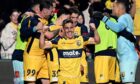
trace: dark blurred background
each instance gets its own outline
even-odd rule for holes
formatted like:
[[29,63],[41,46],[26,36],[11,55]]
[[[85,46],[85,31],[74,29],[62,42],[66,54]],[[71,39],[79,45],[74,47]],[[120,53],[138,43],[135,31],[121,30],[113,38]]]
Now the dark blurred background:
[[0,18],[4,19],[5,22],[8,22],[9,20],[9,14],[12,9],[17,9],[21,11],[22,12],[26,11],[30,6],[30,4],[34,1],[32,0],[1,0],[0,5]]

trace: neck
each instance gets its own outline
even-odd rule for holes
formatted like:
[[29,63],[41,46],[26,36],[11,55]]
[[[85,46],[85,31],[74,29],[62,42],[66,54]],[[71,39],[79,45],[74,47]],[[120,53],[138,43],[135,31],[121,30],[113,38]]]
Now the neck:
[[120,13],[119,16],[120,18],[120,16],[125,14],[127,12],[124,11]]

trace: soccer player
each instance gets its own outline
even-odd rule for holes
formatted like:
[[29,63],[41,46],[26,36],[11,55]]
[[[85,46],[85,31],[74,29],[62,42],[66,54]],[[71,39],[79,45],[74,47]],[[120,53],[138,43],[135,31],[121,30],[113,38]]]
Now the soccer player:
[[[97,45],[95,45],[95,52],[94,63],[94,67],[95,79],[97,84],[106,84],[110,83],[115,84],[116,82],[120,82],[120,76],[118,64],[116,51],[115,50],[117,46],[117,37],[116,33],[115,33],[110,30],[106,29],[106,25],[100,20],[98,21],[96,18],[92,17],[94,13],[98,12],[97,11],[103,12],[105,11],[101,9],[105,8],[101,6],[101,3],[98,3],[96,6],[101,8],[96,8],[94,4],[93,3],[89,9],[89,12],[91,17],[91,21],[90,22],[95,24],[100,37],[101,43]],[[109,19],[114,22],[116,22],[116,20],[114,18],[110,17]],[[109,12],[104,12],[107,13],[109,14]],[[102,10],[99,10],[100,9]]]
[[96,44],[100,42],[100,40],[98,34],[94,25],[92,24],[90,25],[92,30],[94,30],[95,36],[90,37],[78,36],[75,37],[74,35],[74,31],[73,22],[71,20],[67,19],[63,21],[63,25],[64,33],[65,34],[64,37],[59,36],[55,38],[51,41],[47,42],[45,42],[44,35],[45,34],[41,33],[40,40],[40,48],[47,49],[45,48],[49,49],[48,48],[56,47],[58,51],[59,59],[59,65],[58,80],[58,84],[80,84],[81,75],[80,70],[81,67],[82,53],[84,45],[89,44]]
[[134,40],[134,36],[132,34],[134,29],[133,29],[134,27],[132,17],[131,18],[130,14],[126,13],[127,8],[124,1],[123,0],[119,0],[117,1],[116,1],[113,7],[113,14],[115,14],[118,18],[118,22],[116,23],[112,22],[107,16],[104,16],[103,19],[102,19],[102,15],[100,15],[101,17],[100,18],[108,27],[108,29],[112,30],[112,31],[117,33],[118,34],[117,45],[117,52],[119,63],[121,75],[122,82],[126,84],[133,84],[135,82],[135,78],[136,72],[138,61],[138,55],[135,49],[134,42],[135,42]]
[[[83,24],[78,23],[78,18],[80,14],[79,10],[74,8],[71,8],[70,10],[71,14],[70,17],[73,22],[74,32],[75,36],[86,35],[88,35],[88,31],[87,27]],[[82,61],[84,62],[81,62],[81,66],[83,66],[84,70],[81,72],[84,72],[84,74],[81,74],[81,83],[88,83],[88,68],[86,58],[85,50],[83,50],[83,59],[86,59]]]
[[21,35],[24,35],[24,39],[27,39],[27,46],[24,52],[24,53],[23,57],[24,56],[23,60],[24,66],[24,80],[27,81],[27,84],[35,84],[35,82],[37,79],[41,79],[42,84],[49,84],[49,76],[48,71],[47,60],[44,53],[44,50],[39,48],[39,43],[40,31],[42,30],[43,26],[47,25],[48,23],[49,22],[45,19],[47,18],[51,15],[52,11],[52,4],[48,2],[45,2],[40,4],[40,12],[31,18],[30,23],[30,27],[28,28],[22,28],[21,31]]
[[[57,12],[57,17],[58,17],[54,23],[49,26],[49,31],[45,32],[45,36],[47,36],[46,39],[47,38],[46,40],[51,40],[55,37],[59,35],[63,36],[62,26],[62,22],[66,19],[68,19],[70,16],[70,12],[66,9],[62,9],[64,8],[60,9],[58,13]],[[53,83],[57,83],[58,81],[58,73],[59,65],[57,64],[59,64],[58,60],[58,56],[56,48],[52,48],[52,49],[45,50],[49,53],[47,53],[48,66],[49,70],[50,82],[53,84]],[[49,34],[49,37],[47,35],[50,33],[50,34],[54,34],[50,36]]]
[[[14,83],[17,84],[24,84],[24,74],[23,71],[24,73],[23,68],[23,54],[26,47],[27,41],[23,39],[21,39],[20,29],[23,27],[29,27],[30,25],[29,26],[30,18],[33,16],[31,14],[35,15],[33,14],[38,13],[39,9],[39,3],[33,3],[31,7],[31,10],[29,10],[24,14],[22,15],[22,19],[18,26],[18,28],[16,40],[16,46],[14,52],[12,56],[13,65],[14,73],[15,77],[14,75]],[[28,24],[25,24],[26,23]]]

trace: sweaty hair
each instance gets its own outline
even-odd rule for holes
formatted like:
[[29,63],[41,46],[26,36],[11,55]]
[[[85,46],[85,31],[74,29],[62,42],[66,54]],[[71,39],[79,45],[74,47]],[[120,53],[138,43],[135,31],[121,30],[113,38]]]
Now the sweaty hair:
[[73,24],[73,21],[70,19],[65,19],[62,24],[63,27],[66,25],[64,24],[71,23]]
[[53,7],[52,3],[48,1],[44,1],[46,2],[42,2],[40,5],[40,11],[44,10],[43,9],[43,8],[47,8],[48,9],[52,7]]

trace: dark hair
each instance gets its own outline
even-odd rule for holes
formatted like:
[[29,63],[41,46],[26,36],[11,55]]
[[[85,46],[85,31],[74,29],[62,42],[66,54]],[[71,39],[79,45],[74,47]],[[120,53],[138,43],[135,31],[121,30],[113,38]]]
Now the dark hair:
[[46,2],[42,2],[40,5],[40,11],[44,10],[43,9],[43,8],[47,8],[48,9],[54,6],[52,4],[50,1],[44,1]]
[[78,14],[79,16],[80,13],[78,9],[76,8],[71,8],[69,9],[71,14],[74,13]]
[[65,8],[61,8],[58,12],[57,15],[58,17],[62,15],[62,14],[69,15],[70,15],[70,11],[69,10]]
[[31,3],[31,8],[34,8],[35,6],[40,4],[40,2],[38,1],[33,1],[35,2]]
[[18,9],[14,9],[10,10],[10,14],[9,12],[10,16],[14,13],[12,12],[19,12]]
[[99,2],[95,2],[93,3],[89,6],[89,10],[88,10],[90,17],[92,17],[94,12],[96,11],[100,12],[104,12],[105,5],[103,3]]
[[131,8],[132,3],[129,2],[129,0],[117,0],[116,3],[121,4],[125,7],[126,12],[129,12]]
[[65,19],[62,24],[63,28],[64,26],[64,25],[68,23],[72,23],[73,25],[73,21],[70,19]]

